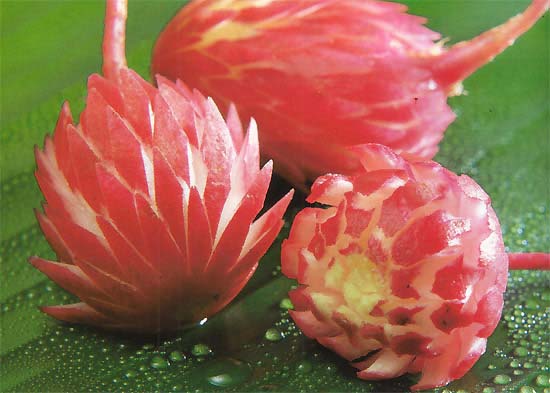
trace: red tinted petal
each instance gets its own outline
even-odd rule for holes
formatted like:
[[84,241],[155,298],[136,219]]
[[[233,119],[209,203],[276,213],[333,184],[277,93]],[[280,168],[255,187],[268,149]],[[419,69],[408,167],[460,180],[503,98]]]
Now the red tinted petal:
[[150,144],[152,140],[152,125],[155,120],[152,110],[152,104],[150,100],[150,96],[146,89],[151,89],[150,84],[146,83],[138,74],[124,67],[120,72],[121,83],[119,85],[124,101],[125,110],[124,115],[131,125],[135,134],[143,144]]
[[185,197],[183,188],[167,163],[159,151],[155,148],[154,153],[155,195],[156,203],[163,220],[167,223],[171,235],[182,252],[186,256],[187,241],[184,214],[184,207],[183,205]]
[[503,306],[503,293],[497,288],[491,288],[485,296],[479,301],[477,310],[474,317],[474,321],[481,323],[485,326],[476,334],[480,337],[487,337],[491,335],[499,322]]
[[105,299],[110,298],[106,294],[102,292],[88,276],[86,276],[78,266],[55,262],[36,257],[32,257],[28,260],[31,264],[63,288],[81,298],[86,298],[90,296]]
[[201,272],[205,269],[211,254],[213,241],[206,211],[198,191],[194,186],[190,190],[188,206],[188,226],[187,230],[188,242],[188,259],[192,271],[196,273]]
[[161,153],[175,174],[189,185],[190,169],[189,142],[186,134],[187,130],[182,129],[171,109],[165,101],[160,95],[155,98],[154,104],[155,122],[153,140],[153,144],[157,150]]
[[439,210],[429,215],[419,218],[402,233],[398,237],[395,241],[392,248],[392,254],[396,263],[406,266],[413,264],[430,255],[435,254],[447,247],[450,241],[456,238],[465,231],[465,225],[460,225],[464,220],[450,218],[444,211]]
[[98,326],[105,326],[113,323],[113,320],[100,313],[85,303],[77,303],[73,304],[56,306],[47,306],[41,307],[41,311],[59,320],[74,323],[95,325]]
[[398,325],[405,325],[409,323],[413,322],[414,315],[424,309],[424,307],[416,307],[410,308],[402,307],[398,307],[387,313],[388,320],[391,324]]
[[431,291],[446,300],[457,299],[463,299],[466,295],[467,289],[474,281],[476,277],[475,272],[465,267],[463,263],[463,257],[462,255],[436,273],[435,280]]
[[384,232],[387,237],[391,237],[404,226],[414,211],[428,202],[428,198],[426,198],[426,194],[422,192],[422,184],[409,182],[398,189],[387,199],[383,203],[380,218],[378,225]]
[[242,144],[243,146],[244,131],[238,114],[235,106],[232,102],[229,106],[228,111],[226,117],[226,122],[232,138],[235,150],[240,151]]
[[357,373],[357,376],[362,379],[373,380],[379,380],[383,379],[394,378],[403,374],[407,371],[407,367],[411,362],[413,358],[412,356],[399,356],[389,349],[382,349],[381,351],[373,355],[364,365],[369,367]]
[[420,297],[419,293],[413,286],[413,280],[417,277],[418,273],[418,269],[412,268],[414,269],[404,269],[396,270],[391,273],[391,289],[393,295],[402,298],[410,298],[419,299]]
[[463,303],[458,303],[446,302],[431,314],[431,319],[435,326],[435,327],[448,334],[455,328],[470,325],[473,321],[473,315],[466,313],[462,311],[463,307]]
[[211,261],[208,265],[208,269],[226,269],[233,265],[242,251],[244,244],[246,238],[253,220],[260,210],[263,205],[271,174],[271,165],[267,164],[258,175],[255,182],[251,186],[243,200],[224,230],[217,243],[214,250]]
[[393,337],[390,341],[390,345],[392,349],[396,354],[401,355],[407,355],[422,356],[429,355],[432,353],[428,348],[433,339],[423,336],[415,332],[410,332],[405,334]]

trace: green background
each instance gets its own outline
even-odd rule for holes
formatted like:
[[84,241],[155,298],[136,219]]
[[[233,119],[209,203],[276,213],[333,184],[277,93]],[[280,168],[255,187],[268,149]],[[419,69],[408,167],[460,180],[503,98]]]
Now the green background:
[[[62,102],[68,99],[75,115],[83,108],[87,75],[100,70],[104,3],[95,1],[1,1],[1,222],[1,358],[0,391],[44,392],[55,391],[316,391],[406,391],[416,378],[407,376],[391,381],[371,383],[355,379],[351,368],[344,361],[303,336],[290,321],[286,309],[280,305],[292,283],[281,275],[278,268],[280,239],[260,263],[259,271],[238,298],[228,307],[203,325],[169,337],[139,337],[116,335],[81,326],[64,325],[38,312],[37,305],[66,303],[75,300],[25,262],[30,254],[54,258],[34,219],[33,208],[39,208],[42,198],[34,179],[33,145],[41,145],[45,134],[52,131]],[[510,251],[550,251],[550,174],[549,47],[550,25],[548,15],[506,52],[466,81],[465,87],[469,94],[449,100],[459,117],[447,133],[436,159],[453,171],[470,175],[488,191],[501,222],[505,241]],[[548,317],[550,294],[548,273],[514,273],[510,277],[503,319],[489,343],[488,351],[466,376],[446,387],[445,391],[493,391],[550,392]],[[454,42],[471,37],[524,9],[527,1],[461,1],[419,0],[407,2],[413,13],[429,17],[429,26]],[[162,27],[181,5],[180,1],[130,1],[127,46],[129,65],[147,77],[152,44]],[[282,193],[288,186],[276,178],[273,193]],[[294,202],[289,218],[300,208],[300,202]],[[289,233],[287,223],[280,238]]]

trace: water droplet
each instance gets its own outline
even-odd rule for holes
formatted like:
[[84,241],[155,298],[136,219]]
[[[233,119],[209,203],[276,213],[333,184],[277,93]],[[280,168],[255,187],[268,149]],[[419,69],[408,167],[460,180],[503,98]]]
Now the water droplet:
[[194,356],[200,357],[209,355],[213,351],[205,344],[200,343],[193,346],[192,351],[191,351]]
[[496,390],[492,387],[485,387],[482,392],[483,393],[494,393],[495,391]]
[[535,299],[530,299],[526,301],[525,306],[527,309],[531,310],[535,310],[540,308],[540,306],[538,303]]
[[228,358],[224,358],[213,361],[207,364],[198,371],[205,376],[207,381],[212,385],[220,387],[229,387],[238,385],[246,381],[250,377],[252,370],[248,363],[236,359]]
[[536,393],[536,390],[533,388],[529,386],[523,386],[519,389],[519,393]]
[[280,341],[284,336],[278,329],[274,328],[269,328],[265,333],[265,338],[268,340],[273,342]]
[[511,377],[507,375],[503,374],[496,375],[493,380],[494,382],[495,383],[501,385],[507,384],[511,382]]
[[294,307],[290,299],[289,298],[285,298],[280,301],[279,306],[281,309],[292,310],[294,309]]
[[547,375],[541,374],[537,376],[536,381],[535,381],[537,386],[543,387],[547,387],[550,386],[550,377]]
[[126,378],[130,378],[129,379],[136,377],[137,373],[134,371],[130,370],[125,373]]
[[172,351],[169,356],[169,359],[174,362],[177,362],[185,359],[185,357],[181,352],[177,351]]
[[486,367],[490,370],[495,370],[497,368],[496,365],[490,364]]
[[151,359],[151,363],[150,364],[152,368],[157,369],[166,369],[169,365],[168,361],[162,357],[160,356],[156,356]]
[[517,347],[516,349],[515,347],[514,353],[516,356],[523,357],[527,356],[529,353],[528,349],[524,347]]
[[308,373],[312,370],[312,366],[311,363],[305,360],[301,360],[297,365],[296,369],[299,373],[303,374],[307,374]]
[[518,361],[516,360],[512,360],[509,365],[512,368],[518,368],[520,365]]

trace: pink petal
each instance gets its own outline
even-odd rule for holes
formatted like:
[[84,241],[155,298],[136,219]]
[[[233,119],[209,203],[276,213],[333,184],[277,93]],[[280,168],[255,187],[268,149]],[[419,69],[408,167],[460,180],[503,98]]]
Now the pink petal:
[[237,111],[235,106],[232,102],[229,106],[226,118],[227,127],[228,127],[233,141],[234,147],[236,151],[240,151],[243,144],[244,131]]
[[153,153],[154,157],[154,167],[156,203],[163,220],[167,223],[171,235],[181,251],[183,255],[187,256],[187,240],[184,215],[184,208],[183,204],[186,196],[181,185],[170,167],[157,148],[155,148]]
[[224,120],[218,109],[213,101],[209,99],[206,105],[206,115],[204,125],[204,133],[202,137],[200,150],[208,170],[206,185],[204,192],[204,200],[210,223],[212,228],[216,228],[222,211],[225,200],[229,192],[231,185],[228,175],[231,171],[231,167],[236,158],[236,154],[231,137]]
[[198,191],[195,187],[191,187],[189,197],[187,218],[188,224],[187,232],[188,240],[188,262],[194,275],[204,271],[212,253],[212,246],[213,240],[206,210]]
[[90,91],[94,90],[97,91],[109,106],[113,108],[115,112],[120,113],[124,113],[124,102],[119,88],[116,84],[100,75],[96,74],[92,74],[88,79],[87,89]]
[[348,177],[340,175],[329,174],[324,176],[319,177],[312,186],[310,195],[308,196],[307,201],[311,203],[316,202],[327,204],[334,206],[336,206],[346,193],[353,190],[353,186]]
[[[152,124],[154,121],[154,115],[152,111],[151,97],[157,94],[150,84],[146,83],[140,76],[133,71],[123,67],[120,72],[121,83],[119,85],[124,101],[125,112],[118,112],[125,117],[131,124],[134,132],[139,138],[141,142],[150,145],[152,140]],[[146,90],[154,90],[149,94]]]
[[72,116],[70,111],[69,104],[65,102],[60,113],[53,136],[53,143],[55,147],[55,154],[57,163],[61,171],[72,189],[74,189],[76,185],[76,181],[73,166],[71,165],[69,140],[67,133],[67,127],[73,123]]
[[271,176],[272,166],[268,163],[257,176],[256,180],[250,187],[237,210],[223,231],[219,236],[219,240],[216,244],[212,257],[207,267],[208,270],[226,270],[235,263],[242,250],[247,235],[253,220],[260,210],[262,208]]
[[[101,158],[110,159],[111,150],[110,145],[110,129],[107,117],[107,112],[112,112],[117,113],[109,105],[101,94],[95,88],[88,91],[85,110],[81,113],[80,120],[79,130],[81,130],[86,141],[92,144],[96,152]],[[80,157],[74,155],[71,157]]]
[[406,266],[414,264],[425,257],[436,253],[448,246],[450,241],[458,237],[465,230],[458,227],[453,227],[452,223],[456,221],[458,223],[464,221],[460,219],[456,220],[448,217],[446,213],[442,210],[438,210],[428,216],[424,216],[418,219],[403,232],[398,237],[395,241],[392,248],[392,255],[396,263]]
[[99,288],[96,285],[89,277],[85,275],[79,267],[74,265],[50,261],[34,256],[28,259],[31,264],[63,288],[81,298],[86,298],[90,296],[107,300],[107,299],[111,298]]
[[161,76],[157,76],[157,81],[159,88],[159,94],[168,106],[172,114],[186,135],[192,145],[197,146],[199,145],[199,136],[194,124],[194,109],[191,102],[187,99],[185,95],[182,95],[178,88],[171,82]]
[[98,165],[96,170],[98,182],[100,187],[104,202],[104,206],[112,222],[116,223],[117,229],[126,238],[133,244],[142,255],[147,256],[143,235],[140,229],[139,221],[134,200],[134,194],[123,185],[120,179],[116,177],[107,170],[102,165]]
[[67,128],[67,133],[70,149],[71,164],[77,181],[77,188],[92,208],[96,212],[101,210],[102,202],[99,186],[96,176],[96,164],[99,160],[90,147],[88,143],[74,126],[70,125]]
[[289,313],[295,322],[306,336],[310,338],[316,338],[324,336],[332,336],[336,335],[340,333],[340,328],[333,324],[333,323],[321,321],[318,320],[311,311],[301,311],[289,310]]
[[185,258],[173,239],[170,234],[166,225],[157,215],[152,209],[150,203],[137,193],[135,196],[136,206],[142,231],[149,250],[153,267],[160,273],[161,283],[161,288],[166,293],[176,296],[183,290],[182,285],[184,276]]
[[106,115],[107,122],[109,129],[109,138],[110,156],[114,162],[115,167],[122,177],[128,183],[131,188],[147,193],[149,192],[145,170],[144,159],[142,150],[143,146],[130,129],[129,130],[128,125],[118,114],[113,111],[107,110]]
[[46,239],[60,260],[61,261],[67,263],[72,263],[72,257],[68,248],[61,236],[57,230],[48,217],[37,210],[35,210],[35,214]]
[[110,247],[119,263],[123,272],[125,280],[148,295],[153,296],[158,291],[159,285],[159,278],[160,274],[156,268],[152,266],[151,262],[146,260],[142,254],[136,249],[134,244],[125,239],[119,231],[114,227],[112,223],[102,219],[98,219],[98,223],[108,242]]
[[155,131],[153,137],[153,144],[159,152],[161,152],[167,163],[176,175],[189,185],[190,161],[188,148],[189,141],[186,134],[187,130],[182,129],[171,109],[161,95],[158,95],[154,102],[155,124]]
[[59,320],[72,323],[96,325],[97,326],[105,326],[113,323],[113,320],[100,313],[85,303],[75,303],[75,304],[52,306],[47,306],[41,307],[41,311]]
[[362,379],[375,380],[394,378],[403,374],[406,372],[409,365],[413,360],[413,356],[406,355],[400,356],[396,354],[390,349],[383,349],[374,355],[367,361],[371,364],[367,368],[357,373],[357,376]]
[[401,169],[408,170],[408,166],[405,161],[388,147],[378,144],[368,143],[370,144],[358,145],[350,149],[350,150],[359,155],[361,163],[367,172],[386,169],[392,169],[390,170]]
[[67,246],[71,255],[74,259],[73,262],[80,260],[93,265],[105,272],[116,277],[121,277],[122,273],[115,258],[113,256],[108,248],[106,243],[95,234],[79,226],[69,219],[59,217],[48,209],[46,213]]

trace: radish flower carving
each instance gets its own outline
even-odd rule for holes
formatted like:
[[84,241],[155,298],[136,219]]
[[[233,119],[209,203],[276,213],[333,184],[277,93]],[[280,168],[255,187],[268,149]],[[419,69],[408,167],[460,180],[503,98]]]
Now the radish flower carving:
[[86,106],[77,125],[72,119],[68,104],[64,105],[52,137],[46,137],[44,149],[36,149],[37,170],[36,177],[45,198],[44,211],[36,213],[42,230],[59,258],[56,262],[32,256],[31,263],[68,291],[80,298],[81,303],[44,307],[43,311],[61,320],[96,325],[106,328],[143,332],[173,330],[216,313],[236,296],[254,272],[259,260],[274,240],[282,225],[281,218],[291,197],[291,192],[255,221],[257,214],[261,210],[271,177],[272,166],[270,162],[260,169],[256,123],[252,120],[245,137],[237,113],[231,108],[225,121],[213,101],[188,88],[181,82],[172,83],[158,76],[156,89],[127,67],[124,55],[124,27],[127,6],[124,1],[108,1],[104,47],[104,77],[95,74],[89,78]]
[[548,8],[549,0],[535,0],[525,12],[502,25],[466,42],[459,43],[449,48],[444,46],[441,35],[423,26],[427,19],[407,14],[403,4],[370,0],[300,0],[296,1],[214,0],[196,0],[183,7],[160,35],[154,49],[152,71],[173,79],[179,79],[213,97],[224,108],[234,101],[240,113],[246,117],[254,116],[261,126],[261,150],[263,157],[274,159],[276,171],[300,187],[327,173],[350,173],[361,168],[359,161],[348,154],[348,147],[368,143],[380,143],[394,150],[427,158],[434,157],[444,132],[455,117],[446,101],[448,96],[462,93],[461,81],[502,51],[533,25]]
[[426,389],[444,385],[464,375],[485,351],[487,338],[494,330],[500,318],[510,259],[510,268],[549,269],[549,254],[506,254],[498,221],[486,193],[469,176],[458,176],[432,161],[408,161],[384,146],[372,144],[354,148],[363,167],[362,171],[352,175],[324,175],[314,183],[308,201],[326,204],[328,208],[306,208],[297,215],[282,251],[282,271],[301,285],[289,294],[296,308],[290,315],[306,335],[350,361],[359,370],[357,377],[370,380],[393,378],[406,373],[422,373],[422,377],[412,389]]

